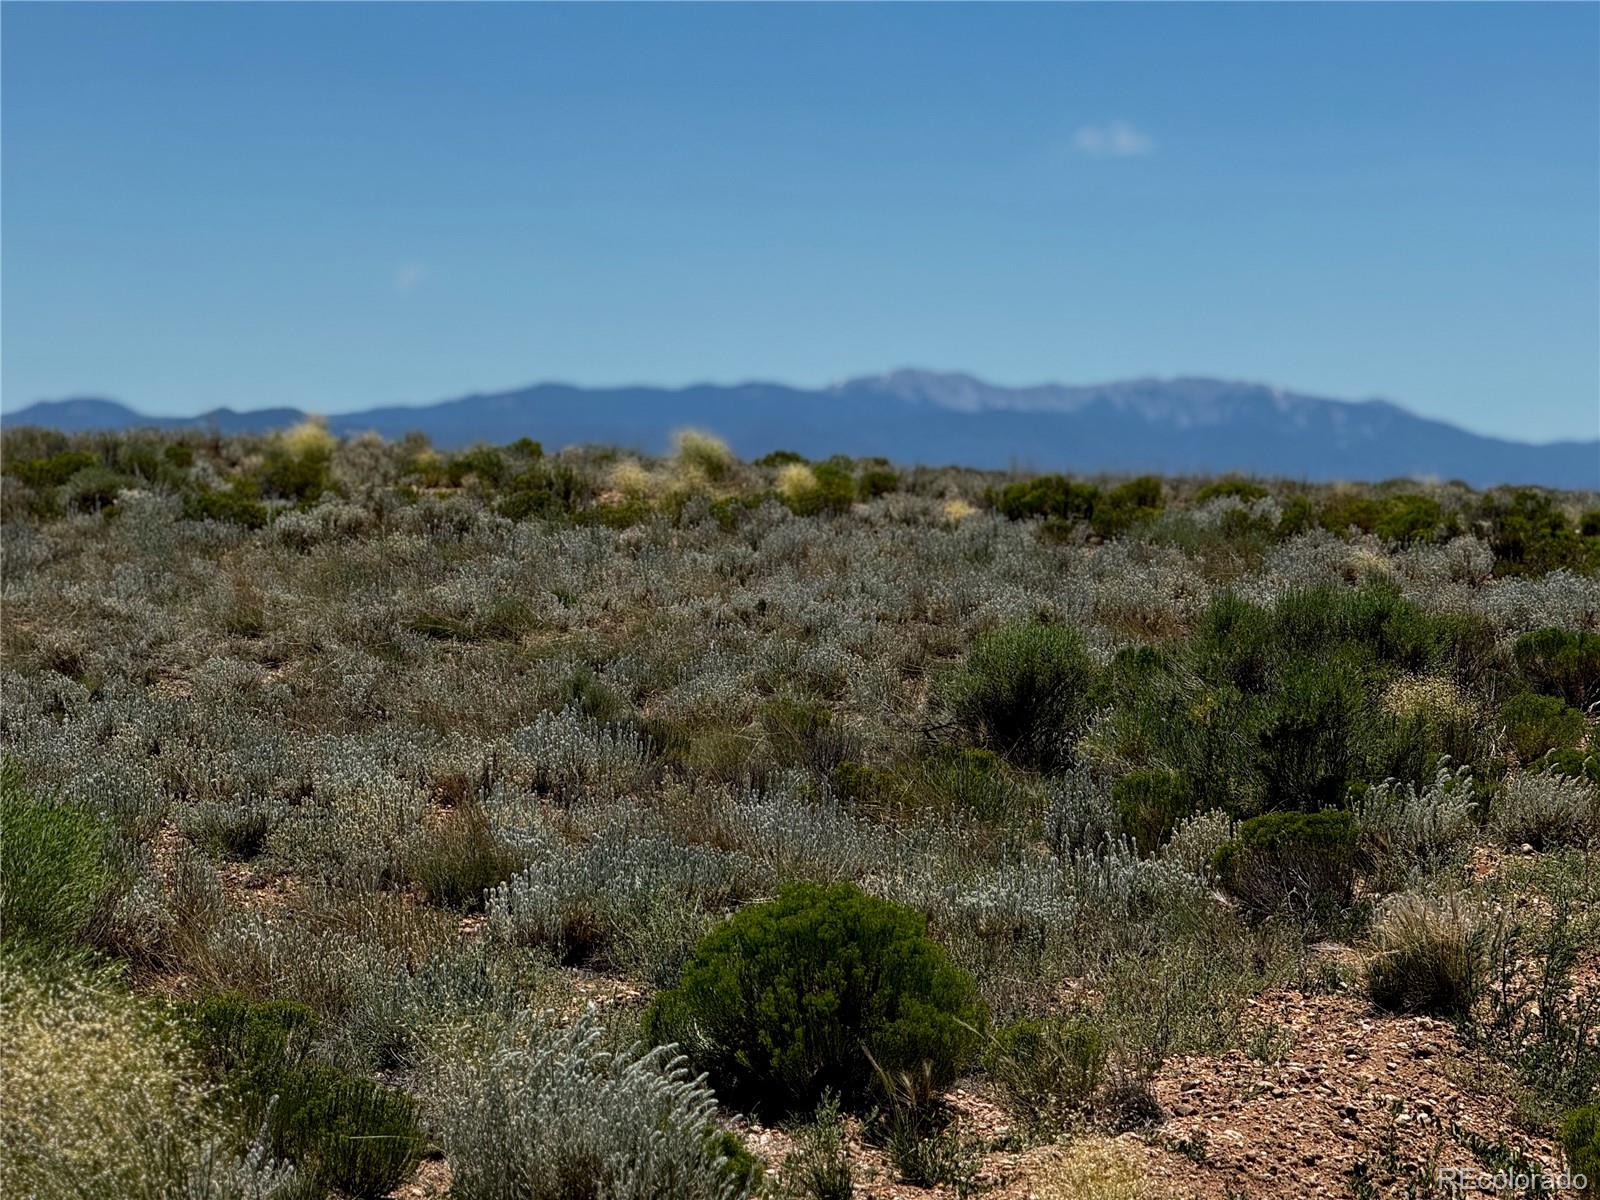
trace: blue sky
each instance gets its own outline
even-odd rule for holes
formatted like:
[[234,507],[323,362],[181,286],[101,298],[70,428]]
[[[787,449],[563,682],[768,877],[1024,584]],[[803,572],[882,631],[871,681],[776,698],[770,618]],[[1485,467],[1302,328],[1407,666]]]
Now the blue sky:
[[775,380],[811,385],[900,366],[969,370],[1002,384],[1208,373],[1354,399],[1380,395],[1477,430],[1530,439],[1596,436],[1600,419],[1600,5],[1015,6],[9,5],[3,8],[3,397],[6,408],[69,395],[109,395],[153,413],[289,404],[330,412],[556,379],[585,383]]

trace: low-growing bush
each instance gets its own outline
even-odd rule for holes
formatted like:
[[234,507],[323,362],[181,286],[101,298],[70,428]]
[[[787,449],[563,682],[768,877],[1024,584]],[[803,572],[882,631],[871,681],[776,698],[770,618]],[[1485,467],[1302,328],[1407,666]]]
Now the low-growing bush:
[[1558,698],[1534,693],[1521,693],[1506,701],[1500,713],[1508,742],[1519,760],[1525,764],[1532,763],[1552,749],[1566,749],[1577,745],[1584,733],[1583,715]]
[[655,1041],[681,1043],[694,1062],[739,1101],[790,1113],[810,1110],[830,1088],[850,1106],[866,1103],[873,1089],[875,1066],[887,1073],[926,1069],[940,1087],[950,1083],[975,1050],[983,1017],[974,984],[926,934],[924,919],[909,909],[865,894],[851,885],[792,884],[773,901],[746,907],[705,937],[676,988],[658,995],[645,1024]]
[[465,1200],[658,1200],[736,1200],[748,1194],[752,1174],[749,1162],[717,1127],[715,1098],[670,1047],[606,1049],[592,1008],[569,1025],[555,1023],[550,1014],[513,1024],[479,1044],[443,1044],[428,1073],[437,1084],[429,1102],[452,1173],[451,1194]]
[[850,1157],[845,1123],[840,1111],[838,1096],[830,1093],[823,1097],[810,1119],[795,1131],[795,1148],[783,1163],[783,1174],[788,1186],[782,1194],[786,1200],[850,1200],[855,1194],[853,1165]]
[[307,1186],[325,1191],[332,1187],[357,1198],[382,1197],[408,1176],[420,1155],[422,1143],[414,1102],[403,1093],[310,1056],[316,1021],[309,1008],[285,1002],[254,1002],[238,995],[223,995],[200,1002],[190,1011],[190,1022],[196,1046],[241,1111],[246,1127],[259,1127],[274,1155],[295,1164]]
[[109,831],[101,819],[88,812],[34,796],[24,788],[20,767],[9,761],[0,766],[0,935],[6,943],[28,942],[55,950],[65,950],[86,939],[96,918],[103,914],[114,890],[115,879],[110,863]]
[[990,1077],[995,1080],[1009,1109],[1034,1133],[1050,1133],[1064,1131],[1088,1106],[1105,1077],[1108,1049],[1100,1028],[1085,1017],[1020,1018],[996,1030],[985,1052],[985,1067]]
[[1437,900],[1406,894],[1395,897],[1381,908],[1373,930],[1374,954],[1365,971],[1368,994],[1378,1007],[1391,1012],[1453,1017],[1467,1016],[1485,984],[1489,932],[1480,913],[1464,902],[1449,898]]
[[1489,817],[1489,829],[1500,842],[1514,848],[1526,844],[1538,849],[1586,845],[1600,830],[1600,802],[1595,785],[1586,778],[1553,773],[1515,772],[1508,776],[1491,802]]
[[1355,816],[1345,811],[1329,810],[1307,814],[1291,812],[1267,814],[1242,821],[1236,838],[1219,850],[1213,867],[1226,887],[1249,910],[1262,916],[1284,911],[1305,919],[1326,920],[1351,903],[1358,832]]
[[993,502],[998,511],[1013,520],[1037,517],[1064,519],[1088,519],[1093,513],[1100,496],[1100,490],[1091,485],[1077,483],[1059,475],[1045,475],[1008,484],[995,495]]
[[979,637],[963,668],[945,681],[944,701],[972,738],[1024,766],[1049,769],[1067,759],[1070,735],[1084,717],[1094,673],[1080,634],[1065,626],[1032,623],[1005,626]]
[[1566,630],[1555,627],[1547,627],[1521,635],[1515,642],[1513,652],[1516,663],[1531,687],[1540,692],[1560,697],[1575,708],[1584,708],[1600,697],[1600,633],[1583,630]]

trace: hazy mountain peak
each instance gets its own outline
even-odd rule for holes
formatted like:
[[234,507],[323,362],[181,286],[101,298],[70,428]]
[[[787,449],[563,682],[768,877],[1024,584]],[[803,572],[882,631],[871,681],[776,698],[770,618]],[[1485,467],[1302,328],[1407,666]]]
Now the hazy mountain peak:
[[[1384,401],[1349,402],[1309,396],[1270,385],[1201,377],[1147,378],[1092,385],[997,386],[965,373],[903,369],[809,390],[754,383],[732,386],[588,388],[549,384],[416,406],[392,406],[328,417],[334,433],[374,431],[393,438],[418,430],[443,448],[535,437],[552,449],[576,443],[605,443],[652,453],[666,452],[672,431],[688,425],[712,429],[749,458],[782,447],[813,457],[882,455],[899,462],[1102,472],[1217,473],[1239,471],[1321,480],[1433,477],[1486,485],[1515,482],[1590,489],[1600,486],[1600,442],[1568,442],[1539,446],[1477,435]],[[40,403],[7,415],[6,425],[34,424],[72,431],[150,426],[210,428],[227,435],[287,428],[305,416],[296,409],[212,412],[193,418],[148,418],[110,400],[83,399]]]

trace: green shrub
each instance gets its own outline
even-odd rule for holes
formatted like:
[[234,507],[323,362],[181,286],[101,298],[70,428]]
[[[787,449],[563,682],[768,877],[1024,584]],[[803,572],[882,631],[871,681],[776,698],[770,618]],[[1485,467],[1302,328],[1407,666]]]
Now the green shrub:
[[1600,698],[1600,633],[1565,630],[1547,627],[1524,634],[1514,644],[1513,653],[1518,667],[1531,688],[1548,695],[1558,696],[1580,710]]
[[865,501],[895,492],[900,486],[899,473],[885,465],[871,465],[863,470],[857,481],[857,494],[859,499]]
[[79,472],[99,464],[98,456],[84,451],[62,451],[50,456],[18,461],[7,460],[4,471],[34,488],[51,488],[61,486]]
[[1600,1194],[1600,1105],[1588,1104],[1572,1110],[1565,1115],[1561,1127],[1561,1143],[1567,1166],[1574,1176],[1583,1175],[1586,1185],[1578,1194],[1592,1197]]
[[507,481],[503,495],[497,506],[498,513],[512,520],[542,519],[552,520],[575,513],[589,497],[591,489],[568,463],[534,459],[524,471]]
[[238,1105],[244,1128],[261,1129],[274,1156],[293,1162],[311,1190],[320,1195],[333,1188],[359,1198],[383,1197],[408,1176],[418,1160],[423,1144],[414,1102],[403,1093],[309,1056],[315,1033],[315,1018],[305,1006],[281,1001],[257,1002],[231,994],[212,997],[193,1005],[188,1014],[196,1048]]
[[137,481],[130,476],[106,467],[95,465],[83,468],[72,476],[65,485],[66,503],[74,511],[90,513],[99,512],[113,505],[122,491],[137,486]]
[[1035,517],[1057,518],[1065,520],[1090,518],[1100,497],[1100,490],[1091,485],[1076,483],[1060,475],[1044,475],[1006,485],[993,498],[994,505],[1001,514],[1013,520]]
[[1361,726],[1369,704],[1358,673],[1342,664],[1307,660],[1293,663],[1284,670],[1259,737],[1261,768],[1267,806],[1312,811],[1330,807],[1344,800],[1356,761]]
[[784,449],[777,449],[758,459],[754,460],[754,465],[770,469],[790,464],[803,464],[808,461],[802,454]]
[[36,797],[24,789],[18,765],[9,761],[0,767],[0,934],[6,943],[26,942],[59,950],[83,941],[110,898],[115,882],[109,859],[110,837],[106,824],[93,814]]
[[1091,517],[1091,527],[1098,536],[1109,538],[1124,533],[1135,525],[1149,521],[1159,514],[1164,503],[1161,481],[1153,476],[1141,476],[1111,489],[1095,504]]
[[1368,534],[1374,530],[1381,516],[1381,510],[1377,502],[1367,495],[1356,492],[1343,492],[1331,495],[1322,502],[1318,514],[1319,524],[1331,532],[1344,536],[1353,528]]
[[1219,849],[1213,864],[1219,878],[1247,910],[1263,916],[1285,911],[1303,919],[1324,920],[1351,903],[1358,832],[1357,822],[1350,812],[1331,810],[1312,813],[1269,813],[1242,821],[1236,838]]
[[1425,495],[1411,493],[1387,497],[1381,504],[1373,532],[1387,541],[1407,543],[1433,538],[1442,523],[1442,511],[1438,500]]
[[1501,716],[1511,748],[1521,763],[1532,763],[1549,751],[1575,747],[1584,735],[1584,722],[1582,713],[1568,706],[1560,698],[1532,693],[1522,693],[1509,699],[1502,707]]
[[675,1041],[732,1096],[790,1113],[808,1110],[833,1088],[851,1105],[864,1102],[873,1088],[874,1062],[886,1072],[928,1069],[939,1087],[951,1082],[973,1051],[983,1016],[973,983],[926,934],[924,918],[907,908],[864,894],[851,885],[792,884],[773,901],[744,908],[703,939],[677,987],[659,995],[646,1018],[647,1033],[659,1042]]
[[1062,1132],[1089,1104],[1105,1077],[1108,1049],[1099,1027],[1085,1017],[1020,1018],[995,1031],[984,1056],[986,1071],[997,1084],[1008,1108],[1035,1134]]
[[1592,552],[1548,493],[1522,488],[1509,494],[1497,493],[1485,497],[1481,513],[1490,523],[1489,541],[1495,556],[1495,573],[1499,575],[1542,575],[1560,568],[1583,570],[1592,566]]
[[1592,750],[1586,751],[1575,748],[1566,748],[1551,751],[1540,760],[1535,769],[1540,773],[1588,780],[1592,784],[1600,788],[1600,752]]
[[260,529],[267,524],[269,517],[268,509],[255,498],[252,487],[236,485],[222,490],[204,490],[184,496],[183,519],[201,521],[208,520],[238,525],[247,529]]
[[1269,494],[1267,488],[1252,480],[1238,475],[1227,475],[1212,481],[1200,487],[1195,494],[1195,502],[1200,505],[1217,498],[1230,497],[1248,502],[1263,498]]
[[938,811],[964,813],[985,822],[1000,824],[1015,818],[1027,803],[1027,795],[1009,774],[1003,761],[992,751],[964,747],[951,751],[935,753],[925,760],[916,776],[916,782],[923,790],[924,802],[932,802]]
[[1485,984],[1488,933],[1479,915],[1464,904],[1449,899],[1434,901],[1408,895],[1395,898],[1380,915],[1374,929],[1375,953],[1367,968],[1366,980],[1369,996],[1378,1007],[1390,1012],[1453,1017],[1467,1016]]
[[1113,783],[1112,796],[1124,829],[1133,837],[1140,851],[1146,854],[1153,853],[1178,823],[1193,812],[1192,794],[1187,779],[1179,772],[1162,769],[1146,769],[1132,772]]
[[1094,673],[1080,634],[1066,626],[1032,623],[1006,626],[978,637],[964,668],[947,679],[943,697],[949,709],[972,737],[1023,766],[1047,769],[1066,760],[1069,736],[1085,715]]

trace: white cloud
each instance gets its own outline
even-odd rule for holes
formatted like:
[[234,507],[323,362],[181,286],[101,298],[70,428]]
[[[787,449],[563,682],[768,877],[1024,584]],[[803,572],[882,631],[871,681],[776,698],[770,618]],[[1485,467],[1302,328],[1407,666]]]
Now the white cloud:
[[427,267],[423,263],[409,262],[396,267],[393,278],[393,285],[397,295],[406,296],[412,294],[428,275]]
[[1151,137],[1128,121],[1118,119],[1099,125],[1085,125],[1075,131],[1072,144],[1080,153],[1093,157],[1136,157],[1152,154],[1156,146]]

